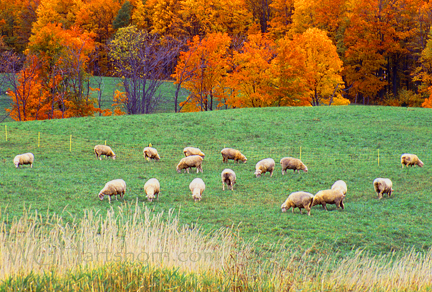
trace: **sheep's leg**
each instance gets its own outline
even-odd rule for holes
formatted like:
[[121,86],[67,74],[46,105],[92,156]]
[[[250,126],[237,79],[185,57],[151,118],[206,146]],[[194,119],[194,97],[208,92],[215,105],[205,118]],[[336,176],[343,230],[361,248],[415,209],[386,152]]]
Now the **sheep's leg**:
[[285,172],[282,168],[282,175],[286,174],[285,173]]
[[189,168],[186,168],[186,172],[189,173]]
[[270,170],[270,176],[271,178],[273,174],[273,170]]
[[110,195],[108,196],[109,204],[111,204],[111,196]]
[[328,211],[326,207],[326,203],[324,202],[322,203],[323,209],[326,209],[324,210]]
[[342,200],[340,203],[341,208],[344,210],[344,205]]
[[384,190],[381,190],[378,195],[379,199],[382,199]]
[[226,189],[224,188],[225,184],[226,183],[222,182],[223,188],[224,191]]

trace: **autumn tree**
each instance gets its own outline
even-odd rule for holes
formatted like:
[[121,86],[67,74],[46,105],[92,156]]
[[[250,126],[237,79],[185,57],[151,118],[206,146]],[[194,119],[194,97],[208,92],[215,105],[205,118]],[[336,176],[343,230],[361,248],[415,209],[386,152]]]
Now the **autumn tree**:
[[306,83],[306,87],[311,98],[311,105],[316,106],[324,103],[329,104],[335,101],[338,104],[349,104],[349,101],[345,99],[341,96],[341,91],[344,87],[344,83],[341,76],[343,65],[336,51],[336,47],[327,35],[325,31],[320,30],[316,28],[307,29],[303,34],[294,36],[295,47],[302,48],[305,54],[305,64],[306,70],[304,76]]
[[234,52],[232,61],[233,67],[227,78],[227,86],[233,89],[233,94],[227,99],[227,104],[233,107],[265,107],[278,105],[272,90],[274,86],[274,77],[271,73],[271,63],[276,55],[276,50],[274,42],[261,33],[260,34],[250,35],[239,51]]
[[168,38],[162,38],[158,35],[153,35],[145,31],[141,31],[134,26],[129,26],[124,28],[119,29],[114,38],[109,44],[109,55],[112,61],[115,71],[116,76],[121,77],[126,91],[126,97],[125,101],[128,114],[139,114],[150,113],[154,110],[158,103],[157,90],[163,82],[171,73],[166,69],[169,68],[178,53],[178,43]]
[[[223,105],[222,100],[226,98],[225,89],[222,85],[223,80],[227,73],[228,65],[227,59],[228,55],[228,49],[230,45],[231,39],[226,33],[211,33],[201,40],[199,36],[196,36],[189,42],[187,51],[182,53],[176,68],[176,72],[187,71],[189,76],[187,80],[183,82],[183,88],[189,90],[190,94],[186,100],[179,105],[184,107],[186,111],[207,111],[215,109],[214,102],[217,102],[216,107]],[[179,78],[180,74],[176,74],[176,77]]]

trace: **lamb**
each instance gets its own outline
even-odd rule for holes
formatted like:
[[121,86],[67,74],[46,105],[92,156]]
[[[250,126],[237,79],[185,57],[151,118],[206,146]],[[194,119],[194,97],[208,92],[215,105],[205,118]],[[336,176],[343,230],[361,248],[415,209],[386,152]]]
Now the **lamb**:
[[331,189],[333,190],[338,189],[342,191],[345,196],[347,191],[347,186],[345,182],[343,180],[339,180],[337,181],[332,185]]
[[403,168],[405,164],[407,167],[410,166],[418,165],[419,167],[423,167],[424,163],[419,159],[417,155],[413,154],[408,154],[406,153],[401,155],[401,160],[402,168]]
[[111,200],[111,196],[115,196],[117,201],[117,195],[121,195],[120,196],[122,199],[126,191],[126,184],[124,180],[122,179],[116,179],[106,183],[104,187],[99,193],[98,198],[102,201],[105,195],[109,195],[109,204]]
[[205,155],[199,148],[189,147],[185,147],[183,151],[183,152],[186,157],[194,155],[198,155],[202,157],[203,159],[205,156]]
[[192,197],[196,203],[196,201],[200,201],[202,199],[202,195],[205,189],[205,185],[204,181],[200,178],[196,178],[190,183],[189,188],[192,193]]
[[267,158],[258,162],[255,167],[256,169],[255,173],[253,173],[258,177],[267,172],[270,172],[270,177],[272,176],[274,169],[275,165],[275,161],[271,158]]
[[293,169],[295,173],[297,171],[299,174],[300,170],[303,170],[304,172],[308,172],[308,169],[304,163],[299,159],[291,157],[285,157],[280,160],[280,163],[282,167],[282,175],[284,175],[287,169]]
[[310,216],[310,212],[312,205],[314,197],[314,195],[310,193],[301,191],[297,192],[294,192],[290,194],[286,200],[281,206],[281,208],[282,212],[286,212],[288,210],[292,207],[292,212],[293,214],[296,207],[300,209],[301,215],[302,213],[302,208],[306,209],[308,213],[309,217]]
[[144,157],[147,161],[152,160],[160,161],[160,156],[158,154],[157,150],[154,148],[150,147],[146,147],[143,149],[143,153]]
[[184,158],[182,158],[176,168],[177,172],[180,173],[182,169],[185,169],[188,174],[189,172],[189,168],[194,167],[198,168],[197,169],[197,173],[199,173],[199,171],[203,172],[202,165],[203,158],[201,156],[195,155],[191,155],[193,156],[188,156]]
[[111,147],[104,145],[97,145],[94,147],[94,151],[96,155],[96,157],[102,160],[102,157],[100,156],[104,155],[107,157],[105,158],[112,157],[113,160],[115,160],[116,156]]
[[225,182],[231,190],[233,190],[233,186],[236,182],[236,175],[234,171],[230,169],[224,169],[221,174],[221,178],[223,187],[223,190],[225,190]]
[[238,163],[241,161],[245,163],[247,162],[247,158],[238,150],[231,148],[225,148],[221,150],[221,154],[223,158],[223,162],[228,162],[229,159],[231,159]]
[[374,188],[377,194],[379,199],[383,198],[382,197],[385,192],[388,196],[389,197],[391,196],[393,191],[394,191],[392,188],[392,182],[390,179],[386,178],[376,178],[373,182]]
[[160,185],[159,181],[155,178],[150,178],[144,185],[144,190],[146,194],[147,199],[151,202],[155,199],[155,194],[156,196],[157,201],[159,196],[160,190]]
[[30,164],[31,169],[34,161],[34,154],[30,153],[26,153],[15,156],[13,162],[17,169],[21,165]]
[[326,211],[327,211],[326,204],[336,204],[337,208],[341,207],[343,210],[344,208],[343,200],[345,199],[345,195],[343,194],[343,190],[337,188],[335,189],[322,190],[315,194],[312,205],[313,206],[321,204]]

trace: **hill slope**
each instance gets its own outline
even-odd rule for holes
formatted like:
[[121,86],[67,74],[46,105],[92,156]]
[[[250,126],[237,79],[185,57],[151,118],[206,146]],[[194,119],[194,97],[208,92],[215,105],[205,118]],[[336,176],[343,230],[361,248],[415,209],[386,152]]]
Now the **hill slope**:
[[[1,124],[1,179],[2,207],[8,206],[3,213],[11,218],[20,215],[23,207],[37,209],[41,213],[51,212],[60,213],[67,219],[69,214],[82,214],[85,209],[105,210],[110,208],[108,201],[99,201],[97,195],[107,181],[122,177],[127,183],[126,201],[138,200],[156,212],[174,208],[183,224],[198,224],[208,231],[227,226],[238,226],[241,236],[247,239],[257,239],[257,245],[264,250],[277,242],[286,247],[316,250],[332,250],[350,254],[352,249],[361,248],[374,253],[402,250],[412,247],[423,251],[432,247],[432,238],[428,235],[432,219],[425,215],[432,211],[431,153],[432,118],[430,109],[349,106],[345,107],[323,107],[244,109],[211,112],[88,118]],[[330,187],[336,179],[343,179],[349,186],[344,211],[336,210],[335,205],[330,205],[327,212],[320,206],[313,207],[310,217],[297,211],[281,213],[280,206],[290,192],[301,190],[313,193]],[[176,174],[175,167],[183,156],[182,149],[186,146],[199,147],[206,155],[203,165],[204,173]],[[378,201],[371,182],[375,177],[387,177],[393,180],[395,196]],[[294,174],[290,171],[282,177],[279,161],[284,156],[300,157],[309,169],[308,173]],[[145,181],[154,176],[161,182],[161,193],[159,201],[147,204],[143,188]],[[258,179],[253,175],[256,161],[270,156],[277,162],[273,178],[266,174]],[[238,148],[249,158],[247,164],[223,163],[220,150],[225,147]],[[187,185],[196,177],[202,177],[207,186],[201,202],[194,203]],[[95,144],[104,144],[105,140],[117,154],[117,160],[96,160],[92,150]],[[33,151],[36,160],[33,168],[15,169],[12,161],[15,154]],[[234,191],[222,191],[220,172],[229,166],[238,174]],[[426,165],[422,168],[401,169],[399,158],[405,152],[417,154]],[[158,162],[146,162],[141,151],[149,142],[158,150],[162,159]],[[8,141],[5,141],[5,124],[8,130]],[[112,206],[123,204],[114,200]],[[40,132],[40,147],[38,147],[38,132]]]

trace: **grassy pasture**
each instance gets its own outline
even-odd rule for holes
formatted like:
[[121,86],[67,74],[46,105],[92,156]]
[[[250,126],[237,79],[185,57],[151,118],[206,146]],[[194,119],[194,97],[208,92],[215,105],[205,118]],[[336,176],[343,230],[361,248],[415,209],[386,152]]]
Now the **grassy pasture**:
[[[122,177],[127,183],[126,203],[143,202],[151,211],[158,212],[173,209],[179,216],[180,223],[188,225],[198,224],[206,232],[222,227],[237,226],[242,238],[255,241],[255,248],[262,253],[275,251],[275,246],[327,255],[336,252],[342,255],[348,255],[359,249],[375,254],[403,251],[413,248],[419,251],[429,250],[432,246],[432,238],[429,233],[432,220],[428,215],[432,210],[431,154],[432,118],[430,109],[349,106],[345,107],[322,107],[243,109],[213,112],[85,118],[17,123],[4,123],[0,125],[1,175],[0,187],[2,195],[3,220],[9,221],[21,215],[24,208],[31,208],[41,213],[58,213],[67,221],[89,209],[104,213],[112,207],[120,206],[124,201],[99,201],[97,195],[107,181]],[[344,212],[330,205],[328,213],[320,206],[312,207],[312,216],[300,215],[298,209],[282,214],[279,208],[290,192],[303,190],[313,193],[330,187],[337,178],[347,181],[348,189]],[[198,146],[206,155],[203,165],[204,173],[176,174],[175,167],[183,156],[182,149],[186,146]],[[308,173],[293,174],[289,172],[282,177],[279,161],[284,156],[300,157],[309,169]],[[393,197],[378,201],[371,183],[375,177],[387,177],[392,179],[395,191]],[[159,201],[147,204],[143,188],[144,182],[151,177],[159,178],[162,190]],[[222,163],[220,151],[224,146],[240,149],[248,158],[247,164]],[[271,179],[267,173],[258,179],[253,176],[255,162],[271,156],[276,162],[276,171]],[[105,139],[117,154],[117,160],[96,160],[92,150],[95,144],[105,144]],[[201,202],[193,202],[188,186],[194,177],[202,177],[207,186]],[[405,152],[418,154],[426,165],[422,168],[401,169],[399,158]],[[15,169],[12,161],[15,154],[33,151],[36,160],[33,168]],[[237,173],[237,183],[233,191],[222,191],[220,173],[227,166]],[[142,150],[150,142],[158,150],[162,159],[158,162],[148,162],[143,159]],[[8,141],[5,141],[5,124],[8,130]],[[70,135],[72,135],[72,148],[70,152]],[[41,137],[38,145],[38,132]]]

